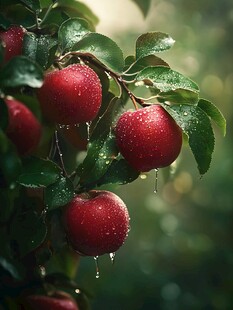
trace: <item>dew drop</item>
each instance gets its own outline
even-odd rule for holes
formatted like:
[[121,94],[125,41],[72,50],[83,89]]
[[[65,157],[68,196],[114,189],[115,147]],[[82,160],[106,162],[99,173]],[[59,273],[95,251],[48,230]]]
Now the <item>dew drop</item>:
[[183,113],[185,117],[186,116],[189,114],[186,112]]
[[98,256],[94,256],[95,265],[96,269],[96,278],[99,278],[100,274],[99,273],[99,268],[98,259],[99,257]]
[[154,169],[155,173],[155,180],[154,193],[157,194],[158,190],[158,172],[159,170],[158,169]]
[[112,265],[113,263],[114,265],[116,253],[114,252],[109,254]]
[[145,174],[140,174],[140,178],[143,180],[147,179],[147,175]]
[[90,130],[91,122],[86,122],[87,130],[87,140],[89,143],[90,137]]

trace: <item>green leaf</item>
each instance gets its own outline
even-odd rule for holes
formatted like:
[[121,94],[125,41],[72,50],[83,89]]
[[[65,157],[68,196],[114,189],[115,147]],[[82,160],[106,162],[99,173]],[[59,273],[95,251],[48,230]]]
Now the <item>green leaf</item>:
[[53,62],[57,46],[57,40],[48,35],[43,35],[37,36],[33,33],[28,33],[24,35],[23,50],[23,54],[39,64],[43,69],[47,69],[52,63]]
[[75,43],[79,42],[83,37],[85,35],[90,32],[89,27],[90,27],[88,23],[85,19],[77,18],[71,18],[62,23],[62,24],[59,29],[58,34],[58,40],[61,47],[62,51],[71,51]]
[[198,165],[198,169],[201,175],[202,175],[208,171],[211,161],[215,141],[213,132],[209,117],[207,115],[202,109],[197,106],[187,105],[180,105],[168,106],[164,104],[163,106],[174,119],[188,137],[189,141],[189,145],[195,158]]
[[25,5],[30,9],[35,12],[39,12],[40,10],[40,1],[38,0],[20,0],[21,3]]
[[136,73],[140,73],[138,72],[147,67],[156,66],[160,66],[169,67],[169,65],[162,59],[154,55],[149,55],[136,60],[134,56],[129,56],[125,59],[126,67],[128,64],[128,68],[127,68],[123,71],[128,73],[126,74]]
[[126,67],[125,69],[124,67],[124,74],[123,76],[125,80],[130,81],[134,80],[137,74],[145,68],[147,67],[156,66],[160,66],[169,67],[169,66],[165,61],[158,57],[154,55],[149,55],[136,60],[134,56],[129,56],[125,59]]
[[124,67],[124,60],[122,51],[114,41],[107,37],[101,34],[97,33],[89,33],[82,38],[78,43],[73,46],[73,50],[79,51],[86,54],[94,56],[94,57],[108,68],[116,72],[121,73]]
[[[177,89],[173,91],[164,92],[160,92],[157,98],[159,102],[169,102],[175,104],[197,104],[199,97],[198,93],[196,92],[184,89]],[[151,89],[153,94],[153,90],[155,89]],[[157,95],[157,91],[156,89],[156,93]]]
[[45,160],[40,158],[33,157],[25,159],[23,166],[23,171],[21,175],[19,176],[18,181],[21,185],[28,187],[40,187],[47,186],[51,184],[56,182],[59,177],[61,173],[61,170],[59,166],[58,166],[53,162],[49,160]]
[[0,173],[2,172],[5,183],[8,186],[10,186],[16,182],[19,175],[20,175],[21,171],[22,168],[20,159],[19,158],[16,153],[15,154],[12,150],[6,153],[2,154],[1,153],[0,164]]
[[[94,144],[90,144],[87,155],[83,163],[82,167],[82,171],[80,183],[83,186],[94,183],[104,175],[111,163],[118,154],[118,150],[115,141],[115,137],[110,134],[104,141],[100,139],[96,140]],[[96,146],[94,149],[94,145]]]
[[98,185],[99,186],[105,184],[126,184],[131,182],[138,178],[138,177],[140,173],[132,168],[127,162],[126,160],[122,159],[118,160],[114,160],[103,177],[99,180]]
[[9,6],[7,9],[7,17],[11,22],[11,24],[21,25],[21,26],[25,27],[25,28],[34,26],[36,21],[35,11],[34,13],[34,11],[18,1],[15,1],[17,5],[10,5],[9,1],[7,0],[7,6],[9,2]]
[[141,34],[143,35],[139,36],[136,42],[136,59],[140,59],[141,58],[149,55],[153,55],[159,52],[170,49],[174,44],[175,42],[168,34],[159,32],[148,32],[150,33]]
[[215,123],[220,129],[220,130],[224,137],[226,134],[226,120],[220,110],[211,102],[204,99],[200,99],[198,103],[198,105],[202,110],[206,112],[206,113]]
[[64,11],[69,14],[70,17],[81,17],[86,19],[90,22],[95,26],[96,26],[99,21],[99,19],[98,18],[88,6],[82,2],[75,0],[58,0],[57,3],[58,7],[62,9]]
[[64,205],[68,203],[74,196],[74,190],[73,183],[67,178],[61,176],[56,182],[50,185],[45,189],[44,196],[44,201],[47,207],[51,210]]
[[43,8],[47,8],[51,5],[52,5],[54,1],[50,0],[39,0],[40,2],[40,7]]
[[111,101],[103,116],[101,117],[94,130],[89,140],[87,155],[82,163],[79,168],[79,173],[81,181],[81,184],[87,183],[94,182],[102,176],[107,170],[111,163],[114,159],[118,153],[115,142],[115,138],[111,132],[111,128],[114,121],[122,110],[122,102],[118,97],[114,97]]
[[41,68],[38,64],[24,56],[18,56],[11,59],[2,69],[0,73],[0,85],[3,87],[10,87],[29,86],[34,88],[38,88],[42,86],[43,82],[43,72]]
[[140,9],[144,16],[145,17],[146,17],[149,11],[151,3],[151,0],[133,0],[134,3],[135,1],[135,3]]
[[8,109],[6,104],[4,100],[0,98],[0,128],[4,130],[6,130],[8,126],[9,117],[8,116]]
[[20,210],[16,215],[13,220],[11,225],[10,236],[11,240],[17,243],[18,248],[20,257],[24,256],[35,249],[42,244],[45,239],[47,232],[47,228],[45,224],[44,217],[29,209],[30,210]]
[[190,79],[182,75],[182,74],[167,67],[159,66],[155,66],[157,67],[148,67],[144,69],[136,76],[136,80],[139,81],[144,81],[145,84],[153,87],[158,89],[162,92],[166,92],[173,91],[178,89],[182,89],[187,90],[198,93],[199,89],[196,83],[195,83]]
[[0,158],[0,174],[2,178],[2,183],[3,181],[6,186],[9,186],[16,182],[19,175],[20,175],[22,167],[22,164],[20,159],[15,151],[13,146],[2,131],[0,129],[0,153],[1,151]]
[[0,15],[0,27],[6,30],[7,29],[10,27],[11,23],[7,18],[6,20],[6,17],[1,14]]

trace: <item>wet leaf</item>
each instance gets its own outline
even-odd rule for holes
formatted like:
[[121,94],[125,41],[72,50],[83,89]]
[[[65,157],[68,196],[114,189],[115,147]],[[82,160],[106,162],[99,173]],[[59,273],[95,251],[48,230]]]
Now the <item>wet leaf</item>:
[[153,55],[159,52],[170,49],[174,44],[175,42],[171,37],[171,36],[165,33],[157,32],[150,32],[140,35],[136,42],[136,59],[139,59],[149,55]]
[[115,97],[111,101],[103,116],[102,116],[94,129],[89,141],[87,155],[84,160],[84,162],[80,165],[78,169],[81,180],[81,184],[95,182],[106,172],[109,166],[114,159],[118,153],[115,142],[115,138],[111,132],[111,128],[114,121],[122,110],[122,102],[119,98]]
[[58,7],[68,14],[71,17],[81,17],[86,19],[95,26],[96,26],[99,21],[99,19],[98,18],[88,6],[82,2],[75,0],[58,0],[57,3]]
[[61,173],[61,169],[53,162],[49,160],[42,159],[34,157],[30,157],[32,158],[28,158],[24,161],[22,174],[19,176],[18,181],[20,184],[26,187],[40,187],[47,186],[51,184],[56,182],[59,177]]
[[89,33],[82,38],[78,43],[73,46],[73,50],[78,51],[91,55],[103,64],[108,68],[116,72],[121,73],[124,67],[124,60],[122,51],[114,41],[107,37],[101,34],[97,33]]
[[[199,98],[199,94],[196,92],[190,90],[184,89],[177,89],[173,91],[164,92],[160,92],[157,98],[159,102],[168,102],[178,104],[197,104]],[[153,90],[155,89],[152,89],[152,93],[153,95]]]
[[196,83],[195,83],[190,79],[182,75],[182,74],[167,67],[159,66],[155,66],[157,67],[148,67],[144,69],[136,76],[136,80],[139,81],[143,81],[147,85],[158,89],[162,92],[166,92],[173,91],[178,89],[182,89],[192,91],[198,94],[199,90],[199,89]]
[[8,88],[23,86],[29,86],[34,88],[38,88],[42,86],[43,82],[43,72],[41,68],[38,64],[24,56],[18,56],[11,59],[2,69],[0,73],[0,83],[4,89],[4,87],[10,87]]
[[105,174],[98,183],[99,186],[105,184],[126,184],[131,182],[138,178],[138,177],[140,173],[132,168],[127,162],[126,160],[122,159],[118,160],[114,160],[109,168]]
[[136,60],[134,56],[128,56],[125,60],[126,67],[124,70],[124,79],[128,81],[134,80],[137,74],[145,68],[147,67],[154,66],[162,66],[169,67],[169,66],[165,61],[158,57],[154,55],[149,55]]
[[172,106],[162,105],[174,119],[188,137],[189,145],[196,160],[200,174],[202,175],[208,171],[211,161],[215,141],[213,132],[209,117],[202,109],[197,106],[189,105],[176,105]]
[[88,23],[85,19],[77,18],[71,18],[62,23],[62,24],[59,29],[58,34],[58,40],[61,47],[62,51],[71,51],[74,44],[80,41],[84,35],[85,35],[90,32],[89,27],[90,27]]
[[54,58],[57,46],[57,40],[49,35],[42,35],[38,36],[33,33],[28,33],[24,35],[23,50],[23,54],[39,64],[43,69],[47,69],[52,63]]
[[200,99],[198,103],[198,105],[202,110],[206,112],[206,113],[215,123],[219,128],[224,137],[226,133],[226,120],[220,110],[211,102],[204,99]]
[[56,182],[50,185],[45,189],[44,196],[44,201],[46,206],[51,210],[64,205],[68,203],[74,196],[74,188],[72,183],[69,179],[62,176],[56,181]]

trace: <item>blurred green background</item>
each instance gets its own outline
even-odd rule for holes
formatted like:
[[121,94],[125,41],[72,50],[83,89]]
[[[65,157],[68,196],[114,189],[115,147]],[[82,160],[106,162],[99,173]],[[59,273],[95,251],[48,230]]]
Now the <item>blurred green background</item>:
[[117,193],[127,204],[131,217],[131,230],[125,245],[117,252],[115,264],[111,265],[110,258],[106,255],[99,258],[100,278],[95,279],[95,266],[93,258],[81,258],[77,279],[80,288],[84,288],[91,299],[91,304],[94,310],[138,310],[162,309],[161,310],[204,309],[233,310],[233,253],[232,249],[233,227],[233,141],[232,137],[233,111],[233,7],[232,0],[153,0],[149,14],[145,20],[134,3],[128,0],[102,1],[85,1],[101,20],[96,30],[109,36],[121,46],[126,56],[133,52],[135,39],[142,33],[148,31],[160,31],[169,33],[176,41],[175,46],[169,51],[159,55],[170,64],[172,68],[194,79],[201,87],[201,96],[215,103],[226,117],[228,124],[226,138],[222,137],[215,127],[216,145],[210,170],[203,178],[199,177],[194,159],[188,147],[184,147],[173,174],[169,177],[166,170],[158,172],[158,193],[154,195],[155,175],[153,171],[131,184],[111,189]]

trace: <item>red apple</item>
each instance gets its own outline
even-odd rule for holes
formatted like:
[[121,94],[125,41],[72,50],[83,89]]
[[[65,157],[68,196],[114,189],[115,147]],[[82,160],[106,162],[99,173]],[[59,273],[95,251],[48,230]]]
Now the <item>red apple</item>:
[[79,310],[78,306],[74,299],[70,296],[70,295],[62,293],[64,294],[58,294],[54,296],[34,295],[30,295],[25,298],[25,300],[22,305],[24,310]]
[[132,167],[141,172],[145,172],[170,165],[178,156],[180,152],[182,144],[182,131],[175,121],[165,110],[161,105],[152,105],[151,106],[137,110],[132,112],[128,111],[122,114],[116,125],[115,131],[116,139],[120,152]]
[[0,30],[0,38],[3,42],[5,46],[5,50],[4,61],[5,62],[9,61],[12,57],[19,55],[22,53],[23,39],[25,33],[25,29],[20,26],[14,26],[15,25],[12,26],[6,30]]
[[20,155],[28,155],[32,153],[37,147],[40,141],[42,129],[40,124],[32,112],[21,102],[14,99],[4,99],[8,107],[9,118],[9,122],[6,134],[9,138],[15,145]]
[[92,191],[78,195],[69,203],[65,206],[64,215],[64,221],[67,237],[73,248],[82,255],[97,256],[107,253],[112,253],[118,250],[124,242],[127,236],[129,229],[129,216],[128,211],[123,201],[115,194],[109,191],[97,190],[92,190]]
[[70,125],[92,121],[96,116],[100,107],[102,99],[102,89],[100,81],[97,74],[88,66],[80,64],[73,64],[61,70],[56,70],[47,74],[45,77],[43,85],[38,91],[38,97],[41,105],[42,111],[47,118],[56,123],[66,125]]

